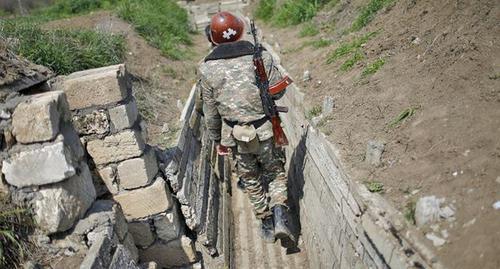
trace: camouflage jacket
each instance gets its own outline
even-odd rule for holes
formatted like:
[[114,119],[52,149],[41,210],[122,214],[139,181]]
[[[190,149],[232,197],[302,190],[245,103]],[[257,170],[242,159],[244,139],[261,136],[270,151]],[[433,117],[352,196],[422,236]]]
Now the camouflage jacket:
[[[199,80],[196,88],[200,92],[203,103],[203,111],[208,134],[211,140],[218,141],[225,146],[235,146],[235,142],[232,134],[232,129],[224,120],[232,122],[237,122],[241,124],[248,123],[258,120],[265,117],[258,87],[256,85],[254,68],[252,55],[245,55],[233,58],[210,60],[206,61],[199,66]],[[273,64],[273,60],[271,56],[267,51],[263,51],[263,58],[267,70],[271,70],[269,77],[271,85],[279,80],[281,77],[277,69]],[[260,141],[267,140],[273,136],[272,127],[271,123],[268,121],[257,129],[257,135]]]

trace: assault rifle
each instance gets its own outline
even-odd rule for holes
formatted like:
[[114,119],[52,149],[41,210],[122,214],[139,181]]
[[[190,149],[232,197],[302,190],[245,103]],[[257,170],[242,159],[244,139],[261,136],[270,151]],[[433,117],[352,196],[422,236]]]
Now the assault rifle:
[[284,113],[288,112],[288,108],[286,107],[277,106],[271,95],[278,94],[285,90],[287,86],[293,82],[287,75],[274,85],[269,86],[268,73],[267,75],[262,57],[263,46],[258,42],[257,33],[253,19],[251,22],[251,30],[254,40],[254,48],[253,61],[255,68],[256,83],[260,91],[260,95],[265,115],[270,118],[272,125],[273,133],[276,146],[283,146],[288,145],[288,140],[281,126],[281,120],[279,116],[280,112]]

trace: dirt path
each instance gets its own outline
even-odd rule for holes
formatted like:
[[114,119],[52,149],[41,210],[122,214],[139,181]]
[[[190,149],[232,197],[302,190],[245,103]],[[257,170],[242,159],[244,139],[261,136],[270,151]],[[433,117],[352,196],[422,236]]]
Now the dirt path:
[[233,239],[235,243],[234,250],[234,268],[274,268],[292,269],[299,268],[308,268],[307,255],[303,242],[300,242],[298,248],[302,251],[295,253],[287,254],[287,250],[281,247],[279,240],[273,244],[264,242],[261,238],[259,234],[260,225],[258,220],[254,216],[249,200],[246,194],[236,187],[236,181],[233,176],[232,185],[233,193],[232,200],[233,220],[235,232],[235,238]]

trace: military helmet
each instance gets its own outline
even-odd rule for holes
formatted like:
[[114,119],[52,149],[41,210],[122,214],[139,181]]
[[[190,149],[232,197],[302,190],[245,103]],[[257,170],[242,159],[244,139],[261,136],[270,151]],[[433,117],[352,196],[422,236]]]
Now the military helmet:
[[244,22],[239,18],[228,12],[223,11],[216,14],[211,18],[210,29],[210,33],[211,39],[213,43],[218,44],[237,41],[242,37],[244,29]]

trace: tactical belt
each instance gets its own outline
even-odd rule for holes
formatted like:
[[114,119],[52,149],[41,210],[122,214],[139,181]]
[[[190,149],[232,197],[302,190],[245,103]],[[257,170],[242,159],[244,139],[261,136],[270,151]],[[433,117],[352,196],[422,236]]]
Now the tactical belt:
[[234,128],[235,125],[253,125],[256,130],[266,123],[270,119],[267,117],[263,117],[263,118],[253,121],[246,123],[240,123],[236,121],[231,121],[224,119],[223,119],[226,124],[232,128]]

